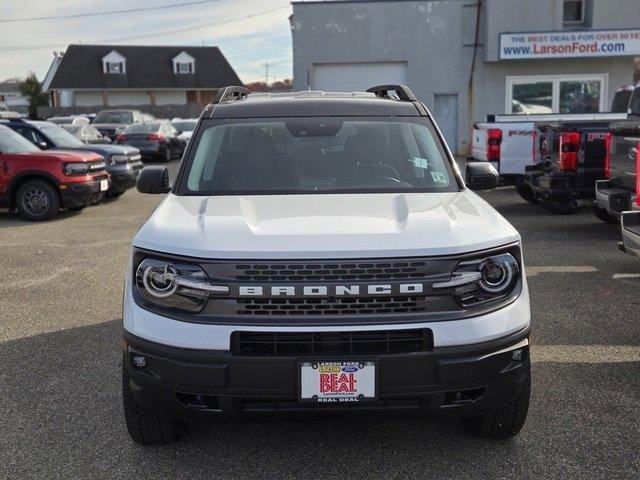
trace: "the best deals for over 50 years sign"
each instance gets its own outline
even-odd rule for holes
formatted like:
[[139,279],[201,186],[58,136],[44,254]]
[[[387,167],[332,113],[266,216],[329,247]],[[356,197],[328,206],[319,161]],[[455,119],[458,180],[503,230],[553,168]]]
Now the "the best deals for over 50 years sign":
[[500,33],[500,59],[522,59],[588,57],[633,56],[640,56],[640,29],[619,30],[564,31],[556,32],[524,33]]

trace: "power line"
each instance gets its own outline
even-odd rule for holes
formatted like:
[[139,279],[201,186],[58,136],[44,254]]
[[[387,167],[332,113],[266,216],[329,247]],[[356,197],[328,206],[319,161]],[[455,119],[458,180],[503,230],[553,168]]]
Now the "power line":
[[[194,26],[170,30],[164,30],[160,32],[100,40],[85,43],[94,44],[104,44],[117,43],[123,41],[154,37],[159,36],[163,36],[208,28],[264,15],[289,7],[291,5],[287,4],[276,8],[239,17],[232,18],[216,22],[211,22]],[[41,49],[62,48],[67,46],[67,44],[58,44],[56,45],[49,44],[45,45],[15,46],[4,47],[0,47],[0,51],[4,52],[15,51],[40,50]]]
[[136,12],[157,10],[170,8],[174,8],[217,2],[221,0],[199,0],[178,4],[171,4],[140,8],[136,8],[98,12],[94,12],[77,14],[61,15],[41,17],[31,17],[8,19],[0,19],[0,23],[7,23],[24,22],[48,20],[54,20],[74,18],[79,18],[126,13],[132,13]]

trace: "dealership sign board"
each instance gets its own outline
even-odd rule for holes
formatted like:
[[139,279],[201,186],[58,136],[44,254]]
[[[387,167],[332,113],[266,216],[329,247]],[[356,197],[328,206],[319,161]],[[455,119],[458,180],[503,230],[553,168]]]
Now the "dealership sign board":
[[628,56],[640,56],[640,29],[620,30],[561,31],[557,32],[523,33],[500,33],[500,59],[531,59],[554,58]]

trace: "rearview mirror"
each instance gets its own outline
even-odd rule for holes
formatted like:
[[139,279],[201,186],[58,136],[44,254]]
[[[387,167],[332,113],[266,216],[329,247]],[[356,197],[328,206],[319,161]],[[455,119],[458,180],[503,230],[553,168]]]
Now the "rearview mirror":
[[170,191],[171,187],[169,183],[169,173],[167,167],[163,166],[148,166],[143,169],[138,176],[136,182],[137,190],[142,193],[155,194],[166,193]]
[[473,190],[488,190],[496,188],[499,182],[499,173],[489,162],[468,162],[466,166],[466,183],[467,187]]

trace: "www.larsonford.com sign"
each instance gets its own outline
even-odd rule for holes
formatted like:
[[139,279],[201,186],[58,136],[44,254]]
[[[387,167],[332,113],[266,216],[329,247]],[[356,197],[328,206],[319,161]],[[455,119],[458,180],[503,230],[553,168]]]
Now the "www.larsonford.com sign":
[[500,59],[522,59],[588,57],[633,56],[640,56],[640,29],[630,29],[626,30],[612,30],[557,32],[523,33],[506,33],[500,34]]

